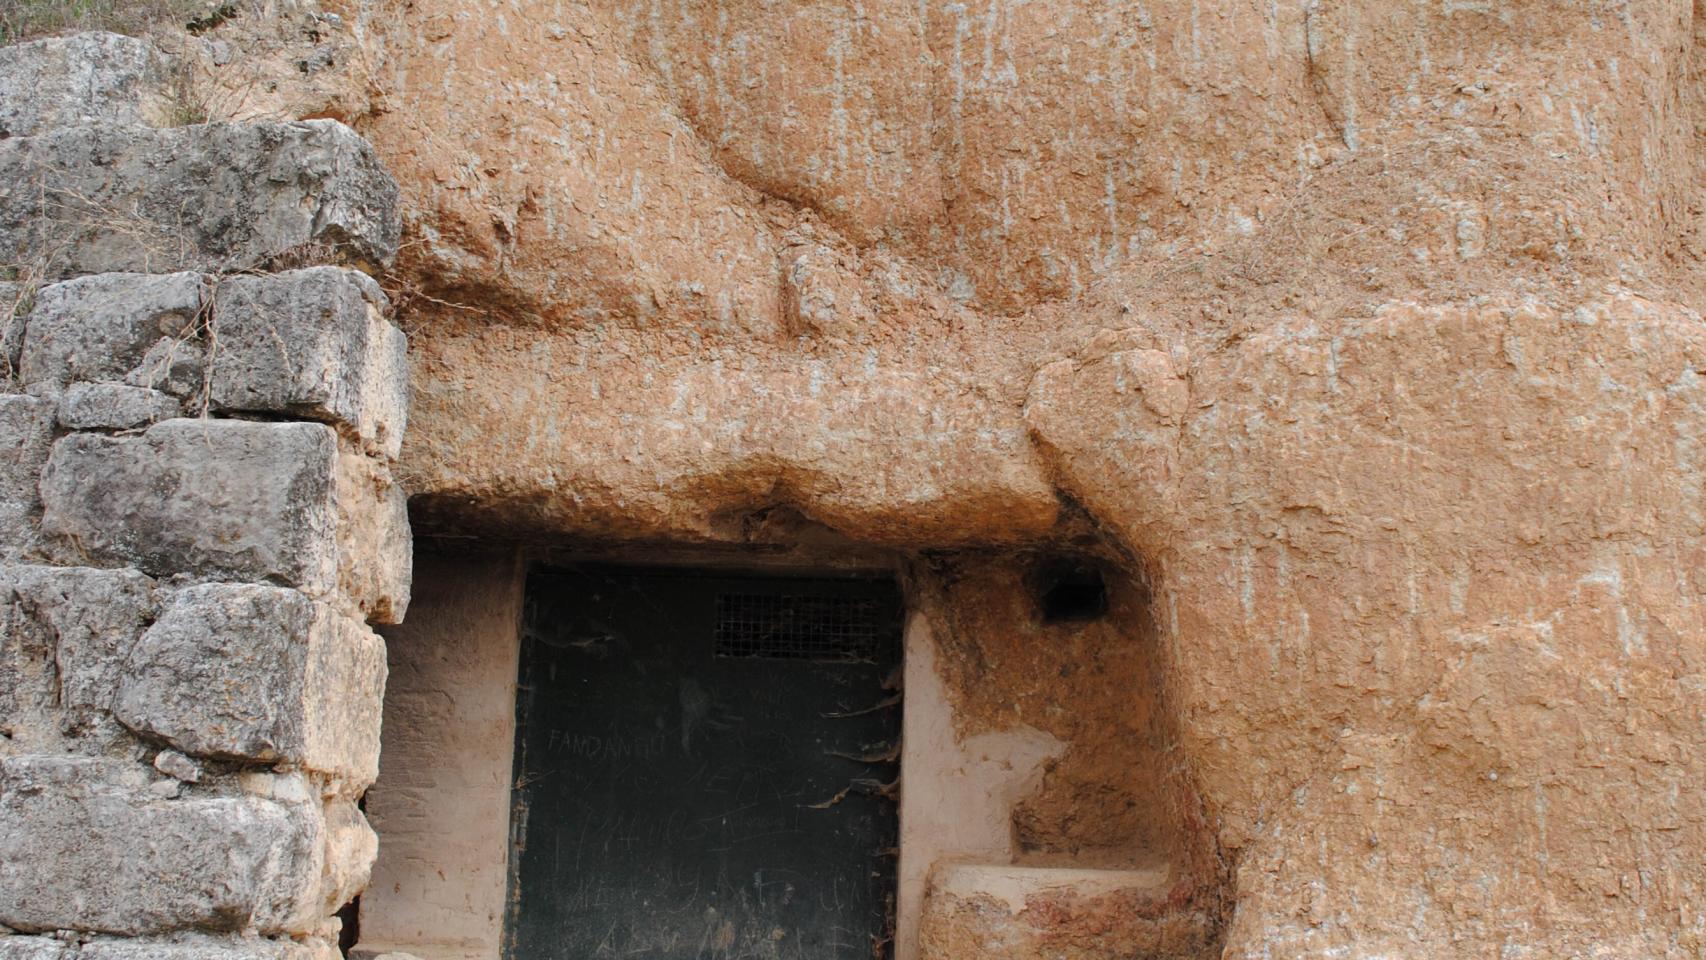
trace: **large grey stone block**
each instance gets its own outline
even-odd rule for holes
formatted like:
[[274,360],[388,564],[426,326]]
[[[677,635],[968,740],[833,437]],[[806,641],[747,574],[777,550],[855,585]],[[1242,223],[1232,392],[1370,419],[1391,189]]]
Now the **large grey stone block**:
[[360,785],[321,782],[298,770],[277,771],[251,770],[239,774],[236,779],[244,793],[288,804],[317,803],[316,825],[323,831],[322,858],[319,889],[320,909],[317,917],[303,919],[302,933],[324,930],[319,921],[332,915],[341,906],[367,886],[378,845],[377,836],[353,799],[360,794]]
[[36,538],[36,522],[40,509],[38,480],[47,460],[52,439],[54,402],[18,394],[0,395],[0,557],[15,558],[31,548]]
[[69,386],[60,399],[57,415],[59,425],[72,430],[132,429],[179,416],[183,407],[176,397],[158,390],[119,383],[75,383]]
[[50,656],[57,682],[57,702],[64,708],[109,710],[128,656],[155,612],[154,581],[135,571],[22,565],[0,569],[0,578],[9,586],[16,611],[9,628],[30,635],[19,638],[19,646],[26,650],[38,650]]
[[322,809],[324,828],[324,863],[321,878],[321,916],[330,916],[369,886],[378,849],[378,836],[353,798],[366,788],[367,784],[359,784],[340,795],[326,801]]
[[218,124],[165,129],[100,126],[74,127],[0,141],[0,262],[37,263],[55,277],[116,271],[163,272],[188,269],[233,270],[264,266],[280,260],[346,263],[376,272],[393,260],[400,232],[397,187],[364,139],[335,120]]
[[138,763],[106,759],[21,756],[0,758],[0,922],[23,931],[77,930],[130,935],[156,934],[194,927],[272,933],[303,929],[320,916],[325,901],[324,878],[327,833],[322,809],[317,801],[287,802],[256,796],[192,796],[165,800],[148,791],[152,771]]
[[111,33],[91,32],[0,47],[0,138],[32,136],[55,128],[90,123],[159,125],[170,120],[169,67],[164,57],[147,41]]
[[[155,424],[139,435],[74,434],[56,442],[42,476],[43,530],[53,551],[103,564],[132,565],[156,576],[183,573],[206,579],[270,581],[300,587],[313,596],[349,606],[380,622],[400,616],[407,600],[406,569],[407,520],[389,476],[355,453],[341,453],[333,430],[321,424],[179,419]],[[352,472],[367,482],[351,481]]]
[[56,442],[42,479],[45,532],[101,563],[132,564],[157,576],[182,573],[234,580],[277,580],[324,594],[334,589],[338,567],[333,499],[339,448],[332,430],[316,423],[257,423],[211,419],[168,419],[131,438],[79,433]]
[[376,282],[355,270],[321,267],[264,276],[236,276],[218,286],[215,311],[218,348],[211,365],[210,398],[214,409],[285,413],[331,422],[371,450],[394,459],[399,453],[406,420],[408,376],[405,335],[387,319],[389,304]]
[[200,273],[181,272],[162,275],[127,273],[97,274],[47,286],[38,291],[26,325],[20,362],[20,377],[27,390],[47,394],[74,381],[138,381],[138,385],[182,390],[199,388],[201,381],[207,281]]
[[43,475],[44,530],[100,563],[133,564],[154,575],[185,573],[225,579],[277,580],[325,594],[335,587],[336,555],[333,502],[337,449],[333,431],[321,425],[178,419],[159,423],[137,436],[70,435],[56,442]]
[[291,589],[250,584],[205,584],[180,590],[134,647],[113,709],[120,721],[141,735],[163,741],[188,754],[268,763],[285,762],[334,775],[364,786],[376,777],[386,660],[383,642],[365,626]]
[[108,713],[118,679],[130,650],[154,614],[153,582],[132,571],[0,564],[0,727],[13,751],[97,753],[134,744],[134,737]]

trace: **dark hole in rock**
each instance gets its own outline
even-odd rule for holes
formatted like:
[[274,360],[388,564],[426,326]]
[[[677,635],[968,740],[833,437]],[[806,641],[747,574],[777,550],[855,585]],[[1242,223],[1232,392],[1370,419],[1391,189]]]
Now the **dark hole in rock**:
[[360,896],[358,895],[342,906],[335,914],[342,924],[338,939],[339,950],[344,957],[349,957],[351,951],[359,941]]
[[[352,949],[359,943],[360,937],[359,923],[361,898],[357,895],[335,912],[335,916],[341,923],[338,939],[339,950],[343,957],[349,957]],[[357,809],[365,814],[367,795],[365,791],[357,802]]]
[[1108,606],[1107,593],[1101,571],[1096,565],[1084,561],[1056,560],[1043,563],[1039,568],[1036,580],[1038,605],[1043,624],[1091,621],[1105,616]]

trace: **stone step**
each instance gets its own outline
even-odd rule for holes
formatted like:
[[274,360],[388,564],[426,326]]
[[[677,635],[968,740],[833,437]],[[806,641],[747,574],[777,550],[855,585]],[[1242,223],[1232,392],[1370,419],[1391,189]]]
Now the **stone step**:
[[1135,958],[1210,956],[1216,933],[1212,916],[1190,905],[1175,870],[1164,864],[1125,869],[1099,869],[958,863],[940,865],[932,872],[921,925],[919,960],[977,957],[987,960],[1128,960]]

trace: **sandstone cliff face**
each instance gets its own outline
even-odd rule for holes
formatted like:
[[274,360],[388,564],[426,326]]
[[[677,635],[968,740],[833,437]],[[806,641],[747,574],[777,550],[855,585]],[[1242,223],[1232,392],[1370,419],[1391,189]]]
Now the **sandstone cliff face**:
[[1202,790],[1215,808],[1219,840],[1237,863],[1232,954],[1408,953],[1450,939],[1498,944],[1526,955],[1688,956],[1701,948],[1695,912],[1702,899],[1699,725],[1706,708],[1696,563],[1699,316],[1623,294],[1586,303],[1567,314],[1536,304],[1434,307],[1395,305],[1364,321],[1280,324],[1182,376],[1152,350],[1045,368],[1028,411],[1068,485],[1158,572],[1172,702]]
[[1053,543],[1079,509],[1152,604],[1155,682],[1180,771],[1202,806],[1205,884],[1225,865],[1226,956],[1699,956],[1706,948],[1706,628],[1702,608],[1701,238],[1706,6],[1684,2],[1291,2],[641,3],[624,0],[349,0],[341,11],[374,89],[365,107],[339,103],[401,181],[407,224],[395,291],[412,337],[414,404],[403,459],[418,515],[436,527],[553,537],[741,541],[781,509],[865,542],[912,550]]

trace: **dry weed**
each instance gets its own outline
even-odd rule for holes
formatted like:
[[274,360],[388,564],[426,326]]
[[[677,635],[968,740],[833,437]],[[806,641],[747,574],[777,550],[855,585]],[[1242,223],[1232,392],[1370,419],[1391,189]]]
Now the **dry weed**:
[[207,29],[237,14],[237,5],[223,0],[11,0],[0,6],[0,45],[64,33],[88,30],[103,30],[139,36],[161,26],[175,26],[195,31]]

